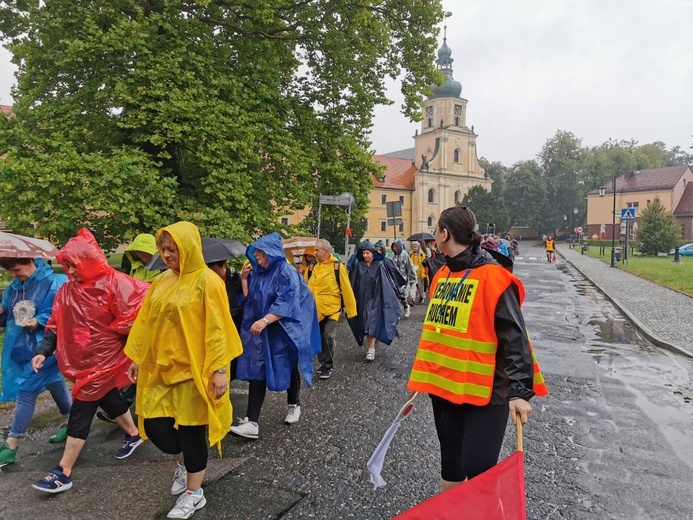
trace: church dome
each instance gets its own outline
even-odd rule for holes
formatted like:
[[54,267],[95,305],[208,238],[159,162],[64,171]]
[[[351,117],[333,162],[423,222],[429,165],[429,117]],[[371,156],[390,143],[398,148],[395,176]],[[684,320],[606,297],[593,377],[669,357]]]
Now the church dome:
[[432,98],[455,97],[459,98],[461,94],[462,86],[460,82],[456,81],[453,77],[452,63],[454,61],[451,57],[452,52],[450,48],[447,44],[446,37],[444,37],[442,46],[438,49],[436,64],[439,69],[446,79],[440,86],[434,84],[431,88],[434,94]]
[[445,40],[444,40],[443,44],[439,49],[437,55],[439,59],[450,58],[452,53],[451,49],[450,48],[447,44]]
[[461,83],[455,80],[450,76],[446,80],[443,84],[439,86],[435,85],[432,86],[432,90],[434,94],[432,98],[455,97],[460,97],[461,93],[462,87]]

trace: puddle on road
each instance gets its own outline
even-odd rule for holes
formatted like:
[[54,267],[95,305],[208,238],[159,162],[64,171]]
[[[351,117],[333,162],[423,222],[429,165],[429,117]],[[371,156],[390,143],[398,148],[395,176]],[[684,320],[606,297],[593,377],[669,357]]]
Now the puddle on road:
[[[589,332],[583,330],[588,341],[585,349],[597,364],[605,369],[609,375],[621,381],[635,396],[635,403],[647,417],[656,423],[681,460],[693,468],[693,437],[689,432],[693,419],[693,361],[689,359],[658,348],[645,339],[633,325],[625,319],[597,289],[567,268],[565,273],[570,276],[577,293],[595,303],[598,309],[592,308],[592,317],[585,324],[591,326]],[[591,310],[583,307],[588,317]]]

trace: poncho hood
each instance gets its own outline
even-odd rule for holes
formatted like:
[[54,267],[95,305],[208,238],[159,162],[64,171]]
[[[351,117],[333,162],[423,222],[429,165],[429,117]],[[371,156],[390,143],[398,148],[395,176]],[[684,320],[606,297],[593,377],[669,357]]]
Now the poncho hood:
[[[382,260],[384,257],[377,251],[376,247],[367,240],[364,240],[359,246],[356,254],[358,261],[362,262],[364,261],[362,253],[364,250],[368,250],[372,252],[375,260]],[[383,241],[378,241],[381,243]]]
[[151,234],[144,233],[142,234],[138,234],[133,241],[133,242],[126,247],[125,252],[130,253],[137,251],[141,251],[152,255],[156,254],[158,251],[156,244],[156,240],[155,236]]
[[[202,253],[201,237],[199,231],[195,225],[189,222],[181,221],[158,230],[156,237],[157,243],[164,232],[168,232],[171,236],[179,249],[180,274],[187,274],[206,267]],[[163,259],[163,251],[159,248],[159,253]]]
[[[276,232],[262,237],[248,247],[246,251],[246,256],[251,264],[256,273],[260,273],[269,272],[276,268],[280,263],[286,263],[287,261],[284,251],[281,236]],[[259,266],[254,254],[255,248],[263,251],[269,260],[269,264],[266,269]]]
[[[108,264],[108,260],[98,244],[93,234],[87,228],[83,228],[78,231],[76,236],[70,239],[60,251],[56,258],[67,274],[68,271],[67,262],[76,267],[81,282],[91,281],[108,272],[115,270]],[[68,273],[68,278],[72,278]]]

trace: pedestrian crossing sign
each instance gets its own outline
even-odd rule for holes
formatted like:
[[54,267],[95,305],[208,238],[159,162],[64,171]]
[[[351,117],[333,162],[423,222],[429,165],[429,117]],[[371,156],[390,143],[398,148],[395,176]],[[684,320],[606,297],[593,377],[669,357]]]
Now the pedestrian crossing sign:
[[621,220],[635,220],[635,208],[631,207],[632,208],[625,208],[621,209]]

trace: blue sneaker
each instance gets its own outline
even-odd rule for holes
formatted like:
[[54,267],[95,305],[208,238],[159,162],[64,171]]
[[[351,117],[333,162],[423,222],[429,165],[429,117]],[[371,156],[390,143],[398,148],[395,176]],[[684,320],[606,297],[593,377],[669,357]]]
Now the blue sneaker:
[[139,435],[131,436],[125,434],[125,439],[123,444],[121,448],[116,452],[115,457],[117,459],[124,459],[130,456],[134,452],[136,448],[144,442]]
[[62,467],[56,466],[47,476],[33,484],[31,487],[39,491],[53,494],[63,492],[69,490],[73,485],[71,477],[66,476],[63,474]]

